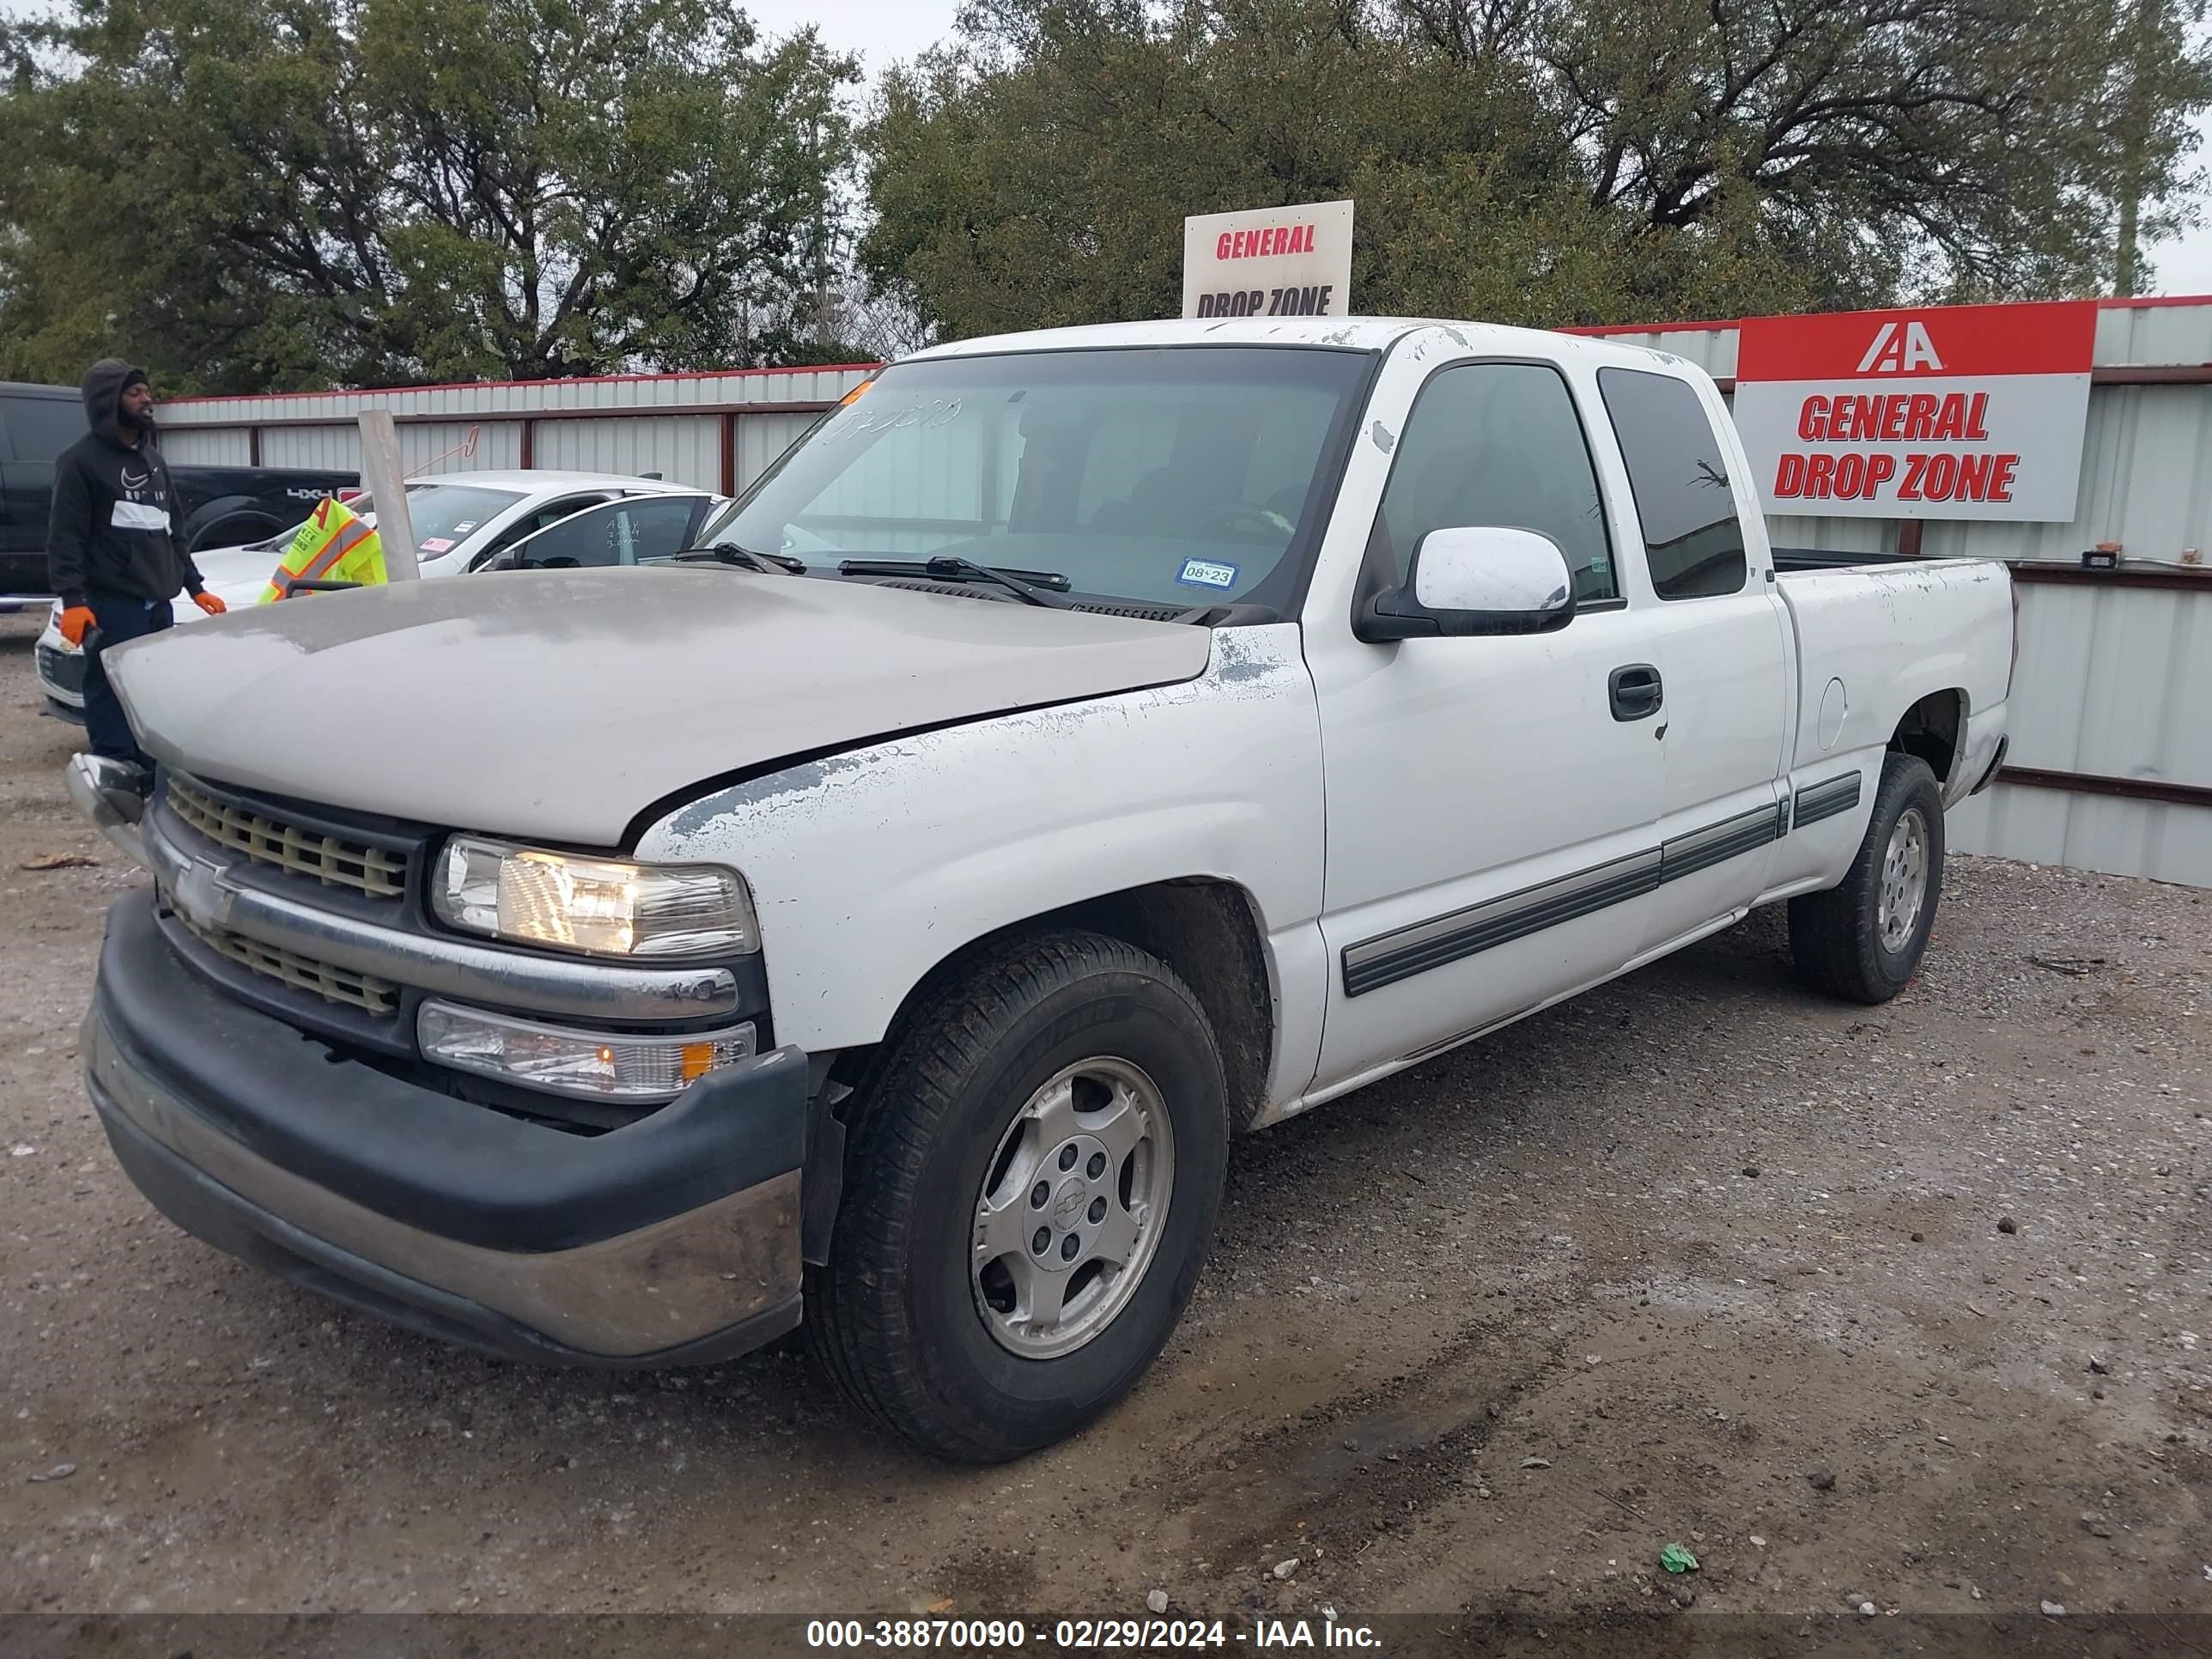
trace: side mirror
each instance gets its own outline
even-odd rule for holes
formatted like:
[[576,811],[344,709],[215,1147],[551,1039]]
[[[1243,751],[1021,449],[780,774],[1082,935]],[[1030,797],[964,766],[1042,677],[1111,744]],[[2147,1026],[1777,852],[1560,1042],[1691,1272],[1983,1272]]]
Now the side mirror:
[[1439,528],[1425,534],[1413,550],[1407,584],[1376,595],[1362,606],[1353,625],[1356,637],[1378,644],[1409,638],[1534,634],[1563,628],[1576,614],[1572,574],[1562,551],[1548,537],[1527,530],[1494,526]]

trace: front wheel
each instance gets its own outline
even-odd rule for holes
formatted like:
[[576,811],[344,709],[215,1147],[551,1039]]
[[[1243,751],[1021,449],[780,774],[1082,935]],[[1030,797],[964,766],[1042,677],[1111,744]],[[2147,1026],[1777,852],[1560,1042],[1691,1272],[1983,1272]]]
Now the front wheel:
[[1801,974],[1814,988],[1839,998],[1870,1005],[1886,1002],[1901,992],[1917,970],[1930,936],[1940,897],[1945,845],[1943,807],[1940,789],[1930,767],[1918,757],[1893,751],[1886,756],[1868,830],[1850,867],[1838,887],[1790,901],[1789,919],[1792,952]]
[[1192,993],[1164,963],[1121,940],[1071,932],[993,950],[942,986],[894,1037],[852,1117],[844,1194],[827,1267],[811,1273],[808,1324],[829,1372],[855,1402],[918,1446],[951,1460],[995,1463],[1041,1448],[1073,1433],[1121,1399],[1158,1354],[1187,1305],[1210,1244],[1224,1179],[1228,1136],[1226,1089],[1214,1034]]

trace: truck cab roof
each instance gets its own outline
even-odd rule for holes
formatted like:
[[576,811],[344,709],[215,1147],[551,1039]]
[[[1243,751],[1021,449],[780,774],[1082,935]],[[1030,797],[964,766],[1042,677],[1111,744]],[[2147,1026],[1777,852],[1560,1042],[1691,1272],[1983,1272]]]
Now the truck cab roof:
[[1207,345],[1260,345],[1383,351],[1410,334],[1439,330],[1473,355],[1613,362],[1645,368],[1679,361],[1644,347],[1547,330],[1440,319],[1374,316],[1272,318],[1262,315],[1224,319],[1185,319],[1068,327],[969,338],[928,348],[902,362],[1035,351]]

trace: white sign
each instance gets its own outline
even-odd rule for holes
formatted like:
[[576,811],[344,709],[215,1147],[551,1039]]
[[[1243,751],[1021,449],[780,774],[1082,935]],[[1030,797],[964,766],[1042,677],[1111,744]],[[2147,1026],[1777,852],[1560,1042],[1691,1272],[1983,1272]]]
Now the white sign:
[[1747,319],[1741,325],[1734,415],[1767,511],[1808,515],[2067,522],[2075,518],[2098,307],[2093,301],[2053,304],[1996,305]]
[[1261,315],[1342,316],[1348,314],[1353,216],[1353,202],[1345,200],[1295,207],[1190,216],[1185,220],[1182,310],[1184,318]]

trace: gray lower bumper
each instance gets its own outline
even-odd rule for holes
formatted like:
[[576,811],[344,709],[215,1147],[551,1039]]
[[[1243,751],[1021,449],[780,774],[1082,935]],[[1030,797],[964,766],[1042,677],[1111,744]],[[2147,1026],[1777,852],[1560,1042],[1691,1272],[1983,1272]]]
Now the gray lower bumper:
[[417,1328],[504,1354],[562,1364],[637,1366],[720,1359],[757,1346],[799,1322],[805,1056],[781,1050],[744,1071],[717,1075],[650,1120],[597,1137],[574,1136],[411,1086],[349,1060],[207,988],[161,944],[143,898],[117,907],[82,1046],[88,1091],[125,1171],[172,1220],[219,1248]]

